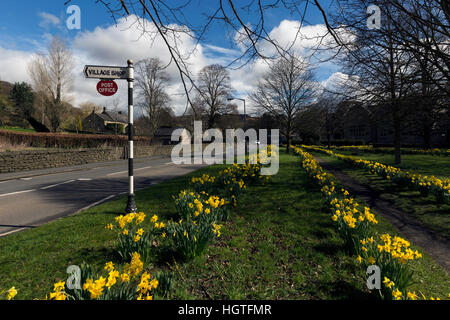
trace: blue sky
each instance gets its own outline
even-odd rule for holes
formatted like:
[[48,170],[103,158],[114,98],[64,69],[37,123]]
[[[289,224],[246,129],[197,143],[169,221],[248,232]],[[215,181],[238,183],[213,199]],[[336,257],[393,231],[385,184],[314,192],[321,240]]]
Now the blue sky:
[[[73,37],[80,31],[63,28],[56,28],[49,22],[45,24],[43,15],[50,14],[63,21],[69,16],[66,12],[68,5],[64,5],[66,0],[41,0],[37,1],[29,0],[20,1],[14,0],[2,0],[0,14],[0,30],[2,31],[0,37],[0,44],[4,47],[9,47],[18,49],[31,50],[35,49],[30,41],[10,41],[14,39],[39,40],[45,33],[60,33],[68,37]],[[73,0],[69,4],[79,5],[82,13],[82,30],[92,30],[97,27],[107,26],[113,23],[113,20],[103,5],[95,2],[95,0]],[[205,0],[201,1],[197,0],[187,7],[184,14],[194,21],[205,21],[202,13],[206,11],[211,12],[215,7],[215,1],[211,1]],[[291,15],[285,8],[281,8],[269,10],[265,14],[265,23],[269,31],[278,25],[282,20],[286,19],[290,20],[299,18],[297,13]],[[230,43],[224,36],[223,26],[219,24],[215,24],[210,30],[207,36],[207,43],[225,47],[230,47]],[[322,17],[318,10],[313,5],[309,5],[306,18],[309,24],[320,24],[323,22]],[[325,7],[331,2],[327,0],[321,2]],[[247,20],[251,20],[253,17],[249,15]],[[26,3],[26,8],[24,8],[24,3]]]
[[[82,64],[102,63],[105,59],[105,64],[122,63],[130,54],[136,60],[155,55],[161,58],[167,56],[161,44],[150,45],[150,41],[136,43],[137,37],[131,30],[124,31],[131,21],[119,20],[119,26],[114,26],[114,21],[103,5],[95,3],[95,0],[73,0],[70,4],[78,5],[81,10],[81,30],[67,30],[66,20],[69,16],[66,12],[65,0],[46,0],[32,1],[2,0],[0,14],[0,79],[8,81],[27,81],[26,65],[33,52],[44,51],[53,35],[61,35],[73,49],[78,62],[76,75],[74,99],[77,104],[87,100],[101,103],[100,97],[89,87],[81,76]],[[240,51],[232,39],[227,38],[223,25],[216,24],[210,30],[201,44],[201,50],[192,60],[193,67],[200,67],[207,63],[223,63],[230,59],[230,55],[238,55]],[[268,31],[273,32],[274,37],[281,41],[288,40],[294,29],[296,21],[300,19],[298,13],[292,15],[284,8],[265,11],[265,24]],[[263,74],[264,66],[256,61],[250,68],[230,73],[236,96],[246,97],[251,87],[248,83],[253,83]],[[196,23],[204,22],[203,12],[213,10],[217,1],[193,0],[184,12],[185,16]],[[315,7],[309,6],[305,31],[308,35],[323,29],[323,19]],[[338,71],[338,67],[331,63],[319,65],[316,71],[317,80],[323,82]],[[179,82],[171,88],[175,98],[176,109],[181,110],[182,101],[175,92],[180,92]],[[251,23],[256,17],[249,15],[244,17],[246,23]],[[320,1],[324,7],[328,7],[330,0]],[[176,73],[173,69],[173,75],[176,79]],[[13,69],[14,64],[20,68]],[[193,44],[188,42],[187,48]],[[300,53],[303,47],[299,46]]]

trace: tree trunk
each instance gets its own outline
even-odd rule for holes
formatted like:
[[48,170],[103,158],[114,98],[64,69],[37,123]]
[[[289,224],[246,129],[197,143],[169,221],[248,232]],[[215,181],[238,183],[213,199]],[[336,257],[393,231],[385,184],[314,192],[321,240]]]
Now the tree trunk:
[[327,144],[329,150],[331,147],[331,135],[329,131],[327,129]]
[[290,133],[288,133],[287,136],[287,144],[286,151],[289,155],[290,151],[290,145],[291,141],[290,137]]
[[401,121],[397,114],[394,117],[394,139],[395,159],[395,164],[400,164],[401,162]]
[[286,136],[287,140],[287,144],[286,151],[288,155],[290,152],[291,136],[291,124],[289,120],[287,124],[287,129],[286,131],[287,135]]
[[430,149],[432,148],[431,141],[431,126],[427,125],[429,124],[428,123],[424,124],[423,132],[424,136],[424,148],[426,149]]

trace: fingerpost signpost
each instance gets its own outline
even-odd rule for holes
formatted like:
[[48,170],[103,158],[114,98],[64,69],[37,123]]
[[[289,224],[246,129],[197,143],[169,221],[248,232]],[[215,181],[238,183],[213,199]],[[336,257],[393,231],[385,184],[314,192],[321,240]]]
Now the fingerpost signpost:
[[137,212],[134,196],[133,159],[134,155],[133,144],[134,133],[133,122],[133,94],[134,72],[134,65],[132,60],[127,60],[128,65],[127,67],[107,66],[103,66],[85,65],[84,72],[86,78],[100,79],[103,82],[118,79],[128,80],[128,142],[129,146],[128,151],[128,156],[129,188],[128,199],[126,209],[126,213],[133,213]]

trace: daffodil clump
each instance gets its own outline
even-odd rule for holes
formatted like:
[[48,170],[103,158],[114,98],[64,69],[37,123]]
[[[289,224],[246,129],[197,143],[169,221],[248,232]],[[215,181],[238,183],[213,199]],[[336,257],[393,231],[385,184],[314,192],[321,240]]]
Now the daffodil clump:
[[[386,234],[375,235],[366,239],[360,240],[360,253],[357,258],[358,262],[365,266],[376,265],[380,267],[382,274],[382,278],[387,278],[391,280],[392,284],[395,283],[395,288],[401,292],[406,298],[408,286],[412,283],[412,272],[410,269],[410,262],[421,258],[422,254],[416,250],[412,250],[410,242],[400,237]],[[382,287],[380,291],[381,296],[385,299],[397,299],[392,295],[393,291],[390,285]]]
[[322,187],[321,190],[330,204],[332,215],[331,219],[336,223],[338,230],[345,241],[347,249],[352,253],[358,253],[359,247],[359,240],[364,238],[372,233],[372,225],[379,223],[368,207],[363,207],[351,197],[349,193],[346,189],[337,187],[337,183],[334,176],[326,172],[318,163],[313,156],[297,147],[294,147],[294,151],[299,154],[302,160],[302,165],[308,174],[316,183]]
[[54,285],[54,290],[45,298],[51,300],[152,300],[154,291],[158,286],[159,282],[157,278],[152,276],[145,270],[140,254],[136,252],[132,254],[131,261],[125,265],[122,271],[115,268],[113,262],[107,262],[104,268],[105,274],[98,276],[93,276],[90,266],[85,264],[81,265],[81,278],[80,280],[81,288],[69,289],[64,281],[58,282]]
[[193,177],[191,180],[191,186],[194,191],[198,193],[206,192],[207,194],[220,195],[235,204],[238,198],[243,192],[247,188],[245,184],[244,180],[236,178],[231,169],[225,169],[216,176],[210,176],[205,174],[200,177]]
[[220,229],[222,226],[213,222],[212,223],[200,222],[197,220],[185,220],[181,219],[177,222],[172,222],[168,223],[167,228],[168,237],[172,239],[175,249],[185,260],[189,260],[201,254],[214,239],[220,236]]
[[218,196],[210,196],[205,192],[197,193],[192,191],[184,190],[175,198],[175,205],[181,218],[189,221],[194,220],[201,222],[210,223],[217,221],[225,221],[228,217],[229,208],[226,206],[230,202]]
[[346,155],[339,154],[332,151],[315,146],[306,146],[302,145],[303,148],[312,150],[330,155],[354,165],[364,168],[375,174],[379,175],[385,179],[390,180],[400,185],[408,186],[416,190],[420,191],[423,196],[425,196],[431,193],[436,197],[437,201],[441,202],[450,201],[450,179],[440,179],[436,177],[417,174],[410,170],[404,171],[398,168],[373,161],[365,160]]
[[[344,197],[339,199],[336,197],[330,202],[332,213],[332,220],[337,223],[337,227],[346,242],[348,248],[354,253],[358,253],[359,249],[359,240],[365,238],[373,232],[372,225],[377,224],[378,222],[374,215],[368,207],[362,208],[352,197]],[[348,191],[344,190],[344,194],[348,195]]]
[[[396,283],[387,277],[384,277],[382,285],[383,285],[383,291],[389,292],[388,293],[388,295],[392,297],[393,300],[442,300],[438,297],[433,297],[431,296],[427,297],[423,294],[419,292],[420,296],[414,291],[410,291],[406,290],[402,291],[397,287]],[[447,298],[450,298],[450,294],[449,294]]]
[[229,202],[219,196],[209,195],[203,191],[199,193],[193,191],[183,190],[175,199],[175,203],[180,219],[178,222],[169,222],[166,228],[167,234],[173,242],[176,251],[187,260],[191,259],[196,256],[202,253],[207,246],[217,235],[217,223],[221,221],[225,221],[228,217],[229,208],[226,206]]
[[[153,300],[153,292],[157,291],[160,280],[162,280],[164,285],[164,290],[159,290],[159,295],[164,296],[172,284],[170,275],[160,273],[156,276],[151,276],[144,268],[144,264],[139,253],[133,252],[130,263],[125,264],[122,270],[116,269],[113,262],[107,262],[104,267],[105,274],[98,276],[93,275],[91,267],[83,262],[80,268],[81,270],[79,282],[79,287],[75,286],[69,288],[64,280],[55,283],[51,292],[45,296],[45,300]],[[0,292],[0,297],[4,296],[5,300],[12,300],[17,294],[17,290],[13,287],[6,291]]]
[[235,206],[237,203],[237,199],[245,192],[247,185],[260,184],[264,184],[270,180],[270,176],[265,176],[261,174],[261,170],[268,161],[270,157],[278,157],[276,146],[269,145],[264,149],[255,154],[248,156],[243,164],[234,164],[218,173],[217,176],[212,176],[205,174],[199,177],[193,177],[191,180],[191,186],[194,191],[198,193],[204,192],[208,194],[219,195]]
[[155,214],[149,219],[150,227],[144,226],[144,223],[147,217],[145,213],[140,212],[138,213],[131,213],[124,215],[117,216],[115,219],[115,224],[109,224],[105,227],[107,230],[111,230],[117,232],[118,238],[116,249],[121,258],[125,261],[130,261],[134,252],[138,252],[143,256],[145,261],[148,258],[150,250],[156,237],[162,234],[164,226],[164,222],[158,222],[158,218]]
[[7,290],[0,291],[0,298],[4,299],[5,300],[12,300],[16,296],[18,292],[14,286]]
[[211,176],[207,174],[203,174],[202,176],[198,177],[193,177],[191,180],[191,185],[196,192],[204,192],[210,194],[216,191],[216,178],[215,176]]
[[[364,152],[377,153],[394,153],[395,151],[393,147],[377,147],[375,148],[371,145],[361,145],[359,146],[334,146],[331,148],[335,150],[354,151]],[[405,148],[404,148],[402,148],[402,154],[412,154],[429,155],[446,156],[450,156],[450,149],[440,149],[436,148],[430,149]]]

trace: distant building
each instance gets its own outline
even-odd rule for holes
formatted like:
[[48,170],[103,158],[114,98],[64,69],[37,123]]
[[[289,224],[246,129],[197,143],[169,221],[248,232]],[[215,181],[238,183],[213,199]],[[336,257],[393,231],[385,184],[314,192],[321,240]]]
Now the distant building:
[[[155,142],[161,144],[166,145],[177,144],[181,142],[183,144],[189,144],[191,143],[190,134],[186,129],[182,128],[172,127],[166,126],[162,126],[157,129],[154,135],[154,138]],[[172,141],[171,139],[172,137],[172,133],[178,129],[182,129],[182,130],[179,141]]]
[[119,112],[107,111],[105,107],[102,113],[96,113],[94,111],[82,121],[83,131],[87,132],[109,134],[125,134],[128,124],[128,120],[127,116],[120,111]]
[[[390,146],[394,144],[394,131],[390,122],[390,116],[382,106],[378,107],[372,107],[371,112],[366,108],[359,104],[354,104],[349,108],[343,109],[338,112],[342,118],[339,125],[335,127],[332,135],[331,140],[336,140],[359,141],[366,144],[383,145],[388,145]],[[423,145],[424,141],[422,129],[416,119],[413,118],[409,121],[403,121],[408,125],[401,131],[401,139],[402,145],[409,146],[419,146]],[[449,144],[450,126],[449,120],[444,117],[442,119],[438,119],[432,129],[431,136],[431,144],[437,146],[445,146]],[[326,133],[324,131],[321,136],[326,137]],[[323,137],[322,142],[327,141]]]

